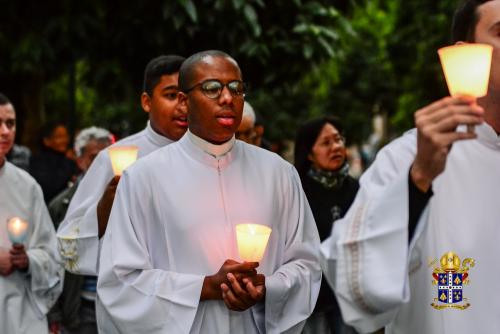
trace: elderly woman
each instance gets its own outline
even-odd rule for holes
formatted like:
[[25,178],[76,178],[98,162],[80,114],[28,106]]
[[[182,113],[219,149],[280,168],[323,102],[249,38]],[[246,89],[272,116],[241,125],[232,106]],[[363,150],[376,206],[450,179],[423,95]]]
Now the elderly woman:
[[[295,146],[295,166],[300,176],[305,193],[307,197],[317,225],[320,237],[322,241],[330,235],[334,221],[343,217],[352,203],[359,187],[358,181],[348,175],[349,165],[346,158],[345,138],[342,133],[342,127],[337,118],[326,116],[306,122],[298,131]],[[337,303],[333,293],[327,282],[323,279],[319,297],[314,312],[308,320],[304,329],[304,333],[356,333],[353,329],[343,323]]]

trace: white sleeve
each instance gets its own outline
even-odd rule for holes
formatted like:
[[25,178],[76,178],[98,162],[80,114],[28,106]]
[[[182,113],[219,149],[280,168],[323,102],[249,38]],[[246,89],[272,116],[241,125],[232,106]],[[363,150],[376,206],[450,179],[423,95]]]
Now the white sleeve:
[[[353,204],[344,218],[334,222],[332,234],[321,246],[321,257],[323,270],[329,283],[335,291],[344,320],[362,333],[372,332],[390,323],[401,305],[410,299],[408,272],[411,250],[408,246],[408,226],[409,214],[408,191],[408,174],[415,155],[416,147],[415,132],[402,137],[381,150],[373,164],[360,180],[360,189]],[[426,220],[425,211],[415,232],[413,242],[418,238],[422,230],[422,222]]]
[[315,221],[304,193],[302,189],[299,177],[294,167],[290,168],[290,187],[284,191],[285,201],[283,219],[280,223],[285,225],[285,251],[282,265],[270,276],[266,277],[265,323],[267,333],[300,333],[306,320],[314,309],[321,284],[321,269],[319,263],[319,249],[320,243]]
[[33,227],[33,232],[28,241],[27,250],[27,254],[29,258],[29,270],[26,276],[27,293],[36,313],[40,318],[45,315],[56,301],[62,291],[64,270],[61,264],[57,248],[57,244],[55,232],[53,225],[43,199],[43,195],[40,187],[36,185],[33,190],[31,207],[32,209],[30,221],[34,222]]
[[102,150],[98,155],[85,175],[79,184],[76,192],[72,199],[64,220],[58,229],[57,235],[59,244],[59,250],[66,269],[71,272],[79,274],[92,275],[97,275],[98,270],[99,248],[99,243],[97,213],[97,204],[107,185],[113,177],[113,173],[109,159],[107,150]]
[[[155,218],[150,203],[151,191],[137,179],[130,183],[129,174],[125,172],[119,184],[109,222],[102,246],[98,286],[98,294],[102,304],[111,318],[114,326],[124,333],[164,333],[166,329],[173,333],[189,333],[195,317],[199,303],[204,276],[185,274],[153,268],[149,249],[154,246],[148,242],[150,237],[147,231]],[[101,328],[105,328],[107,324],[100,324]]]

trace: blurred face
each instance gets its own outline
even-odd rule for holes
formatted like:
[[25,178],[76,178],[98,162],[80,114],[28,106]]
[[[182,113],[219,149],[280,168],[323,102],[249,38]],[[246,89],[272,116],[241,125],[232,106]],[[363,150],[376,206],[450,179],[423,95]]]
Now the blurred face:
[[107,142],[94,140],[90,140],[85,147],[80,157],[77,157],[76,161],[78,166],[82,171],[82,172],[86,172],[97,155],[101,150],[105,148],[111,144],[111,142]]
[[321,170],[332,171],[338,170],[344,163],[346,158],[346,154],[345,141],[336,128],[331,123],[325,124],[317,138],[308,157],[312,164],[312,165]]
[[14,109],[10,103],[5,105],[0,105],[0,167],[4,164],[6,154],[10,151],[14,143],[15,136],[16,130],[16,117]]
[[55,151],[62,153],[66,153],[69,143],[69,135],[67,130],[65,126],[59,125],[52,132],[50,136],[43,139],[43,141],[46,147],[50,148]]
[[493,46],[493,52],[490,76],[490,89],[494,92],[500,91],[500,0],[495,0],[491,1],[488,1],[477,8],[477,12],[479,20],[476,26],[475,35],[475,42],[488,44]]
[[161,135],[175,141],[179,140],[183,136],[187,129],[187,119],[186,110],[179,102],[178,73],[168,75],[163,75],[157,85],[154,87],[152,97],[145,93],[142,94],[141,99],[143,109],[149,113],[150,124],[155,131]]
[[181,92],[181,98],[188,110],[189,129],[194,134],[214,144],[220,144],[225,142],[232,138],[238,128],[241,121],[244,99],[244,95],[232,95],[227,86],[223,86],[220,96],[216,98],[210,98],[204,94],[199,84],[207,80],[217,80],[224,84],[237,80],[241,81],[242,79],[240,70],[234,60],[222,57],[210,57],[204,57],[203,61],[197,64],[195,70],[191,87],[199,85],[185,94]]
[[255,144],[256,134],[254,127],[254,125],[250,117],[243,117],[239,126],[236,133],[236,138],[241,140],[249,144]]

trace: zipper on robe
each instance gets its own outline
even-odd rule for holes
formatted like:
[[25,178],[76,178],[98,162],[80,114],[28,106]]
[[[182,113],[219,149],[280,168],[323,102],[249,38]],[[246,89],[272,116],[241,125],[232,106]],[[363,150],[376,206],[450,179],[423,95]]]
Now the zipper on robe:
[[221,160],[217,159],[217,166],[218,176],[219,186],[221,194],[222,201],[224,213],[224,216],[226,224],[226,229],[232,230],[231,229],[231,225],[228,218],[226,204],[224,193],[224,191],[222,182],[222,178],[220,166],[220,161]]

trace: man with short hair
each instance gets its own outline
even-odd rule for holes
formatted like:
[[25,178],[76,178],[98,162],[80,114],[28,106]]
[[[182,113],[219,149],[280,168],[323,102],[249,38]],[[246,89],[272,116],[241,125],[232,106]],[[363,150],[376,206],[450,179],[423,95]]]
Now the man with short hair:
[[[52,331],[57,333],[62,326],[64,334],[79,333],[97,333],[95,310],[95,304],[97,277],[94,275],[79,275],[66,272],[64,282],[64,289],[58,301],[51,310],[48,316]],[[108,130],[93,126],[81,130],[75,139],[74,145],[74,149],[76,156],[76,162],[82,173],[77,179],[75,183],[63,191],[53,199],[49,205],[49,212],[56,228],[57,228],[64,218],[71,200],[74,195],[83,176],[99,152],[112,144],[112,135]]]
[[[99,254],[99,241],[105,232],[115,193],[120,177],[114,176],[108,154],[108,148],[99,153],[81,182],[70,204],[64,220],[58,230],[60,249],[67,270],[78,274],[97,275]],[[178,56],[170,55],[155,58],[149,62],[145,69],[143,90],[141,101],[143,110],[149,114],[149,120],[146,128],[140,132],[119,141],[111,146],[138,145],[138,155],[139,159],[159,148],[172,143],[182,137],[187,128],[187,118],[185,108],[178,103],[178,71],[185,58]]]
[[[58,260],[57,245],[55,233],[53,226],[45,205],[41,188],[29,174],[6,160],[6,155],[13,146],[16,130],[16,116],[14,108],[6,96],[0,93],[0,221],[1,225],[0,232],[0,305],[0,333],[48,333],[48,327],[46,314],[61,292],[62,268]],[[29,224],[25,237],[14,241],[9,236],[7,230],[7,221],[16,217]]]
[[[235,60],[221,51],[204,51],[189,57],[181,67],[179,79],[181,104],[188,108],[189,130],[181,140],[149,155],[126,170],[120,183],[110,219],[110,225],[104,239],[98,285],[98,295],[103,308],[98,320],[106,333],[294,333],[300,333],[305,320],[313,311],[322,277],[318,261],[319,238],[312,214],[302,189],[298,175],[293,166],[275,154],[235,139],[234,135],[241,120],[245,91],[241,72]],[[262,262],[239,262],[236,238],[236,224],[251,223],[265,225],[273,229]]]
[[[492,297],[492,292],[500,275],[497,255],[500,251],[498,240],[500,209],[498,202],[500,194],[500,0],[481,1],[468,0],[456,11],[453,30],[455,42],[470,42],[485,43],[494,47],[488,94],[476,101],[469,97],[446,97],[415,112],[416,129],[410,131],[381,150],[375,161],[360,180],[360,189],[353,205],[345,217],[334,224],[332,235],[322,246],[325,273],[336,293],[345,320],[364,333],[386,326],[385,333],[500,333],[500,299]],[[466,125],[475,125],[475,134],[466,130]]]

